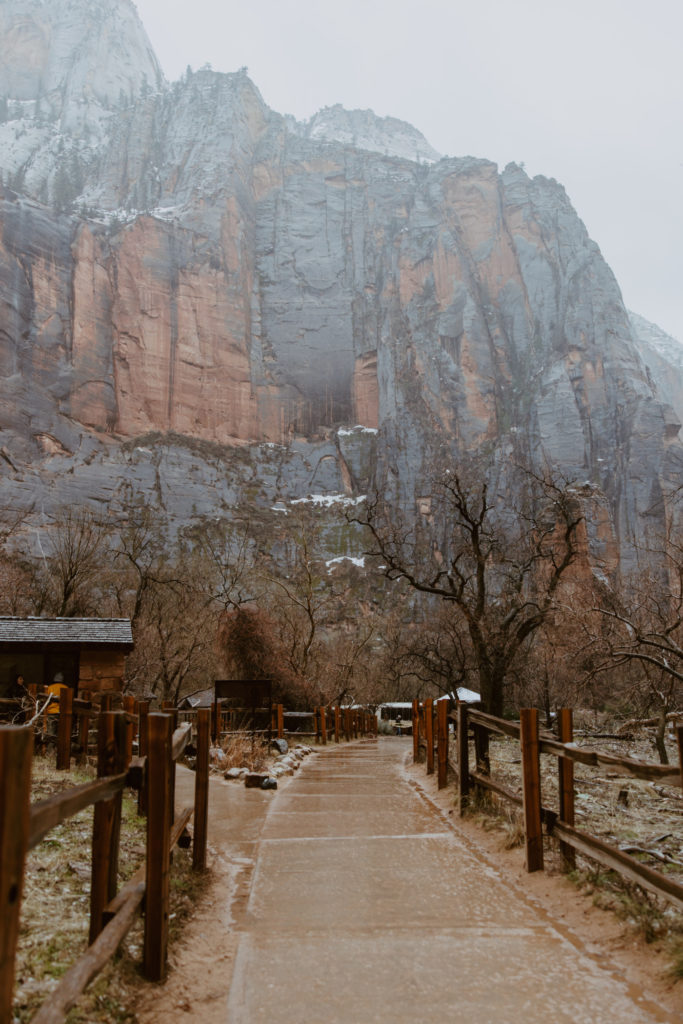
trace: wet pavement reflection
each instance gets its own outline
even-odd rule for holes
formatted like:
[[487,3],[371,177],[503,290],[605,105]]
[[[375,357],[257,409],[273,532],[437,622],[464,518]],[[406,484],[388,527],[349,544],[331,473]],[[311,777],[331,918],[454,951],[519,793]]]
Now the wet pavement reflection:
[[308,760],[283,791],[275,795],[262,831],[249,901],[243,918],[227,1013],[230,1024],[249,1024],[283,1018],[289,1022],[397,1022],[466,1021],[475,1024],[561,1024],[648,1024],[673,1020],[597,964],[504,883],[492,867],[480,861],[437,810],[417,793],[401,770],[412,741],[390,738],[324,748]]

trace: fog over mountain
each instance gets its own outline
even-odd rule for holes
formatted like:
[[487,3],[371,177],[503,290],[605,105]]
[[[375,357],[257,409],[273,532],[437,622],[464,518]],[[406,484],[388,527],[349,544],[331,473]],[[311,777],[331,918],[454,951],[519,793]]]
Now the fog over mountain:
[[574,480],[590,512],[589,539],[592,560],[607,575],[633,566],[642,539],[667,525],[665,495],[677,488],[682,465],[680,355],[675,342],[625,308],[617,282],[558,182],[477,158],[442,158],[416,128],[398,120],[332,106],[303,123],[269,109],[246,72],[222,74],[205,69],[166,83],[134,6],[129,0],[5,0],[0,9],[0,45],[9,58],[0,68],[0,388],[1,504],[44,512],[68,502],[110,509],[151,502],[179,528],[229,511],[242,499],[267,505],[322,493],[350,500],[384,487],[406,508],[429,489],[433,450],[495,449],[500,467],[517,458],[551,466]]

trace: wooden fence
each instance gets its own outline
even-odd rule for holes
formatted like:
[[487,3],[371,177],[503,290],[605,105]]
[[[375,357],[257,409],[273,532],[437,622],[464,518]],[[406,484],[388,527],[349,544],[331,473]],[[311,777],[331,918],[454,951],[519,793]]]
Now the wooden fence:
[[[336,706],[330,707],[317,707],[308,712],[288,711],[281,703],[273,706],[268,728],[246,729],[252,734],[277,738],[313,738],[317,744],[325,745],[330,741],[340,742],[367,736],[377,736],[377,720],[375,715],[362,709]],[[244,730],[237,727],[243,716],[244,712],[223,710],[217,702],[211,706],[211,738],[214,743],[220,743],[221,738]],[[198,712],[192,710],[184,710],[178,713],[183,720],[191,722]]]
[[[563,708],[558,715],[558,738],[540,732],[537,709],[521,709],[519,722],[512,722],[492,716],[459,702],[456,711],[446,712],[446,701],[413,704],[413,759],[418,762],[421,749],[426,749],[427,773],[434,772],[434,747],[436,741],[439,769],[438,786],[446,786],[448,768],[456,775],[461,816],[465,813],[473,788],[488,791],[522,808],[525,838],[526,867],[528,872],[544,869],[543,828],[558,839],[564,868],[570,871],[575,865],[576,850],[683,910],[683,885],[644,864],[621,850],[574,826],[575,787],[573,765],[605,766],[615,773],[646,781],[683,787],[683,726],[677,726],[678,766],[657,764],[614,755],[594,749],[577,747],[573,741],[572,710]],[[489,737],[493,732],[519,740],[521,755],[522,796],[490,777]],[[558,808],[554,810],[542,806],[540,759],[541,753],[557,758]],[[455,726],[456,758],[449,758],[449,720]],[[474,745],[474,767],[470,766],[470,738]],[[433,703],[439,708],[435,717]]]
[[[184,725],[174,731],[174,715],[168,712],[139,715],[141,756],[131,759],[134,730],[139,718],[128,712],[101,711],[98,719],[98,780],[77,786],[32,805],[30,801],[34,729],[30,726],[0,726],[0,1024],[8,1024],[12,1019],[14,971],[26,856],[53,828],[88,806],[94,805],[92,848],[89,944],[87,951],[67,972],[33,1019],[33,1024],[59,1024],[87,986],[115,952],[145,899],[144,975],[151,980],[161,980],[165,974],[168,936],[170,855],[194,815],[193,868],[200,871],[206,867],[210,721],[210,711],[200,711],[197,717],[197,765],[193,806],[185,808],[174,821],[175,763],[191,740],[191,726]],[[117,893],[117,884],[122,792],[127,786],[145,792],[148,811],[145,864]]]

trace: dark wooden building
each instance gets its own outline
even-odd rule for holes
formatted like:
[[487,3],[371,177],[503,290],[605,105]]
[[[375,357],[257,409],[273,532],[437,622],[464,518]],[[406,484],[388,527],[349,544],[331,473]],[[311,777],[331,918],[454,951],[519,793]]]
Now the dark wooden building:
[[18,676],[23,676],[25,685],[47,686],[61,674],[61,680],[76,691],[120,691],[123,686],[125,657],[133,648],[131,624],[129,619],[62,618],[53,619],[33,617],[28,618],[0,617],[0,698],[10,692]]

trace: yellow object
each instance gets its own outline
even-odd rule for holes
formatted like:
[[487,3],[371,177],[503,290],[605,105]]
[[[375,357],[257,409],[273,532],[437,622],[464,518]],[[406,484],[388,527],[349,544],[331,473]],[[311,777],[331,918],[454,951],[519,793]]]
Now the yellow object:
[[48,714],[59,714],[59,700],[62,690],[68,689],[67,688],[66,684],[60,683],[51,683],[47,689],[48,695],[57,697],[57,702],[51,704],[48,708]]

